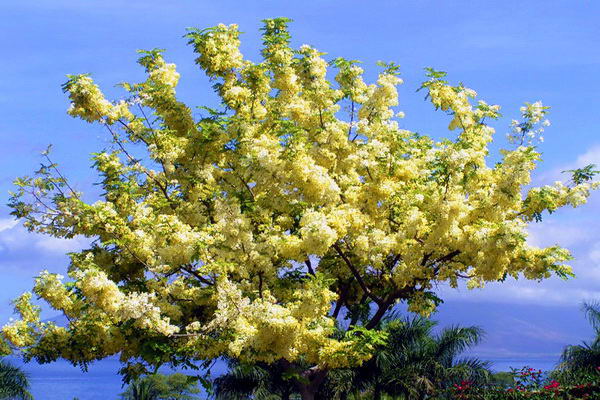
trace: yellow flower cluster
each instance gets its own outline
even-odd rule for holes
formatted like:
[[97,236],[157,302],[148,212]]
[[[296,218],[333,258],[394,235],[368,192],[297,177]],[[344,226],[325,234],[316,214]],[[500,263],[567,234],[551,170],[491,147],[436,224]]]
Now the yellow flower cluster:
[[64,87],[68,91],[71,102],[68,112],[68,114],[82,119],[88,122],[93,122],[105,119],[110,125],[120,118],[131,118],[133,117],[126,102],[121,101],[114,105],[110,101],[106,100],[99,88],[92,80],[89,76],[86,75],[72,76]]
[[[148,364],[197,360],[229,355],[248,361],[300,361],[327,368],[358,364],[368,358],[378,338],[368,333],[397,301],[408,301],[412,310],[427,314],[436,307],[435,287],[442,282],[454,287],[465,277],[471,289],[508,277],[535,279],[570,275],[568,251],[559,247],[537,248],[526,243],[528,224],[561,207],[582,205],[597,186],[589,172],[580,173],[573,185],[557,184],[525,190],[541,154],[525,138],[544,121],[546,109],[541,103],[528,104],[521,111],[524,121],[512,125],[520,129],[516,148],[502,151],[502,161],[489,166],[488,148],[495,131],[484,120],[499,118],[499,107],[475,100],[475,91],[445,82],[443,73],[431,70],[423,88],[434,107],[450,114],[449,137],[440,141],[400,128],[397,86],[401,83],[395,64],[386,64],[373,85],[363,82],[363,69],[344,59],[334,59],[335,83],[328,80],[329,65],[315,48],[305,45],[293,51],[285,19],[265,21],[263,59],[259,64],[244,60],[239,50],[239,33],[235,25],[192,31],[187,35],[197,55],[197,63],[214,82],[223,107],[203,110],[200,118],[175,96],[179,75],[158,50],[143,52],[139,62],[147,71],[145,82],[123,85],[132,100],[110,103],[88,75],[73,76],[65,86],[71,102],[70,115],[106,125],[119,151],[94,154],[94,166],[101,177],[102,199],[88,205],[79,194],[64,192],[62,182],[49,174],[20,180],[11,204],[30,229],[60,237],[84,236],[94,240],[90,248],[70,254],[69,280],[44,271],[36,280],[34,293],[70,318],[67,328],[39,322],[39,310],[30,304],[30,293],[16,302],[21,318],[3,327],[3,338],[43,361],[63,357],[80,363],[119,353],[123,361],[141,357]],[[351,318],[371,306],[375,312],[354,322],[351,335],[339,335],[336,319],[346,314]]]
[[230,72],[234,69],[242,66],[243,57],[239,50],[240,43],[238,27],[234,24],[227,26],[222,23],[217,26],[203,31],[198,31],[192,30],[188,35],[191,44],[198,55],[196,62],[211,76],[222,76]]
[[79,311],[72,294],[64,285],[62,281],[64,277],[58,274],[52,274],[47,271],[42,271],[35,281],[34,292],[40,297],[47,301],[54,309],[63,311],[68,316],[76,316],[78,311]]

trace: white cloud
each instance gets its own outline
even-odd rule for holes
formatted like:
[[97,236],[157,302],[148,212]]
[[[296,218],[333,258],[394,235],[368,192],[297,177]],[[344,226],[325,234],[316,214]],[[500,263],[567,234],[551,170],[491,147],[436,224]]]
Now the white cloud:
[[592,261],[600,264],[600,242],[598,242],[590,249],[589,256],[590,260]]
[[[30,245],[30,241],[27,238],[27,230],[17,223],[19,222],[14,220],[9,222],[5,222],[0,230],[0,252],[8,252],[18,250],[22,248]],[[8,221],[7,219],[2,221]]]
[[0,232],[2,232],[6,230],[9,230],[16,226],[18,224],[18,220],[10,218],[5,218],[7,219],[0,219]]
[[568,173],[562,171],[566,171],[584,167],[590,164],[594,164],[600,167],[600,145],[593,145],[586,152],[578,156],[573,162],[567,163],[559,167],[541,173],[534,177],[537,185],[544,184],[550,184],[556,181],[568,181],[569,177]]
[[570,224],[564,221],[549,220],[529,225],[528,230],[528,243],[533,246],[542,247],[550,246],[558,244],[563,247],[568,247],[582,242],[586,240],[590,237],[590,227]]
[[48,255],[63,255],[68,252],[75,251],[83,248],[89,241],[84,238],[62,239],[27,231],[17,220],[11,219],[0,219],[0,255],[2,255],[5,261],[9,259],[17,260],[21,258],[31,257],[32,252],[41,256]]
[[88,242],[82,238],[64,239],[56,238],[54,237],[44,236],[39,238],[35,243],[36,248],[40,249],[47,252],[58,253],[63,254],[79,250]]
[[600,144],[592,147],[585,153],[579,156],[576,161],[573,165],[574,168],[579,168],[591,164],[600,165]]
[[577,306],[585,301],[600,300],[600,288],[596,290],[583,287],[577,279],[563,281],[555,278],[540,282],[524,280],[516,281],[509,281],[502,283],[490,283],[482,289],[476,289],[470,290],[463,286],[458,289],[444,288],[440,291],[442,299],[453,300],[477,302],[489,302],[509,304],[567,305]]

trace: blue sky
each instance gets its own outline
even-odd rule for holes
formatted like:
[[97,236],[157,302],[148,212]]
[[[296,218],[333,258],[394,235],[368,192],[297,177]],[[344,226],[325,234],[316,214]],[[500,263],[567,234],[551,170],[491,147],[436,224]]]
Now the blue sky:
[[[116,82],[142,80],[142,69],[136,65],[136,49],[165,48],[168,61],[177,63],[182,79],[177,93],[192,106],[216,103],[208,81],[193,63],[193,53],[182,38],[186,27],[206,27],[221,23],[237,23],[244,33],[242,51],[256,61],[260,42],[258,31],[261,19],[278,16],[292,17],[293,44],[312,44],[332,57],[340,56],[361,60],[369,78],[375,78],[377,60],[394,61],[401,65],[404,84],[400,89],[400,110],[405,111],[404,127],[437,137],[446,135],[447,116],[433,112],[421,93],[414,93],[424,76],[423,68],[429,66],[448,71],[451,82],[463,82],[490,103],[500,104],[505,118],[494,125],[498,130],[494,152],[506,144],[504,137],[522,102],[541,100],[552,108],[542,150],[544,160],[535,178],[535,183],[548,183],[561,178],[560,171],[594,162],[600,165],[600,114],[597,110],[600,90],[600,3],[591,1],[464,1],[460,0],[368,1],[342,0],[269,1],[164,1],[4,0],[0,6],[0,48],[4,49],[0,72],[0,203],[5,205],[13,178],[33,171],[41,160],[38,154],[50,143],[54,143],[54,158],[76,186],[93,198],[95,177],[90,170],[89,154],[108,145],[108,139],[100,128],[66,116],[67,101],[60,88],[69,73],[90,73],[113,99],[123,94],[115,86]],[[476,291],[439,289],[446,300],[437,317],[444,323],[478,324],[488,329],[488,338],[477,351],[488,358],[544,358],[554,360],[564,345],[588,338],[591,332],[578,308],[583,300],[600,299],[600,193],[596,193],[589,205],[575,210],[563,210],[532,227],[530,240],[539,245],[560,244],[573,250],[576,278],[566,282],[554,279],[543,282],[510,282]],[[62,241],[28,233],[10,217],[8,208],[0,204],[0,322],[6,321],[11,315],[10,300],[31,287],[33,275],[43,269],[59,272],[65,271],[65,252],[85,245],[85,240]]]

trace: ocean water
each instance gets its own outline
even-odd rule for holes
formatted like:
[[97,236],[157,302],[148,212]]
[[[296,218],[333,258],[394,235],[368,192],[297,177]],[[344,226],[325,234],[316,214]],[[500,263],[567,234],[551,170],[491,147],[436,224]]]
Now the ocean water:
[[[120,377],[116,372],[121,368],[118,359],[108,359],[92,364],[87,372],[82,372],[79,368],[75,367],[64,361],[58,361],[53,363],[41,365],[34,363],[23,363],[14,357],[10,359],[13,364],[18,365],[29,374],[33,393],[35,400],[72,400],[76,397],[80,400],[116,400],[120,398],[119,394],[124,391]],[[511,367],[518,368],[526,366],[547,371],[554,367],[556,360],[552,359],[538,359],[534,360],[516,359],[492,359],[493,364],[492,368],[496,371],[509,371]],[[213,373],[218,374],[224,372],[222,363],[213,369]],[[163,373],[169,373],[169,370],[164,370]]]
[[84,372],[64,361],[41,365],[32,362],[23,364],[13,360],[14,365],[19,365],[29,374],[32,392],[35,400],[72,400],[76,397],[80,400],[115,400],[120,398],[119,394],[123,392],[121,379],[117,372],[120,368],[120,362],[115,359],[108,359],[91,365],[88,371]]

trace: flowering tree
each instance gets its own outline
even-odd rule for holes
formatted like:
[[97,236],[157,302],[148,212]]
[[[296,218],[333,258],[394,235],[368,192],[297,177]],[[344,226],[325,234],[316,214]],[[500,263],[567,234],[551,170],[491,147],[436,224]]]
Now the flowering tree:
[[[197,56],[196,62],[212,81],[223,106],[220,110],[205,108],[201,118],[175,96],[179,75],[158,50],[142,51],[139,61],[148,74],[145,82],[121,85],[129,95],[123,100],[111,103],[87,74],[71,76],[63,88],[71,100],[68,114],[106,127],[115,148],[94,154],[94,166],[101,177],[102,200],[87,204],[50,159],[33,177],[18,178],[10,206],[30,230],[61,238],[90,237],[90,248],[70,254],[69,279],[43,271],[36,279],[33,292],[68,317],[68,327],[42,322],[28,292],[14,302],[21,318],[3,328],[3,338],[43,363],[62,357],[80,365],[119,353],[125,374],[134,375],[161,363],[190,363],[226,355],[248,362],[279,363],[306,399],[312,398],[328,369],[357,364],[369,358],[381,337],[373,329],[396,302],[407,301],[411,310],[429,314],[439,301],[433,289],[440,282],[455,287],[463,277],[471,288],[511,276],[535,279],[570,275],[568,251],[559,247],[537,248],[527,243],[527,224],[562,206],[584,204],[592,187],[591,174],[580,171],[577,183],[524,189],[540,156],[534,144],[547,109],[537,102],[522,108],[523,122],[513,122],[512,149],[502,151],[503,159],[492,167],[485,162],[494,131],[485,120],[499,118],[499,107],[478,100],[473,90],[445,82],[445,74],[431,69],[422,88],[435,108],[449,115],[452,138],[438,141],[403,128],[393,107],[397,105],[398,66],[386,63],[375,84],[366,84],[357,63],[339,58],[329,63],[336,71],[335,84],[327,79],[328,65],[320,52],[308,45],[292,50],[285,18],[264,21],[262,59],[258,64],[242,58],[236,25],[189,31],[187,36]],[[335,322],[344,315],[351,321],[344,334]]]

